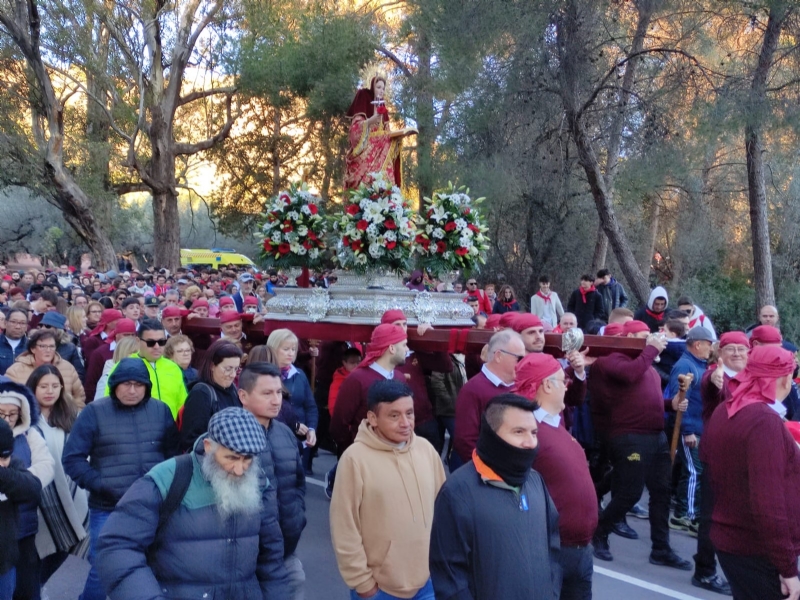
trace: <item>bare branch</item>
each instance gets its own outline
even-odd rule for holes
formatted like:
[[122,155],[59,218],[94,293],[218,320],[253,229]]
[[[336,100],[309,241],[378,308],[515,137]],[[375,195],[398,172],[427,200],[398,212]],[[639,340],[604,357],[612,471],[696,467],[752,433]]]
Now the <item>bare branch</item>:
[[215,88],[205,90],[195,91],[179,98],[178,101],[177,106],[183,106],[199,99],[206,98],[214,95],[223,94],[229,96],[236,93],[237,89],[234,85],[229,87]]
[[200,142],[192,143],[176,143],[173,147],[175,155],[191,155],[208,149],[227,138],[230,133],[233,124],[240,114],[240,111],[233,115],[232,108],[232,95],[228,95],[226,99],[226,122],[217,134]]
[[375,46],[375,50],[391,60],[401,71],[407,78],[411,78],[413,75],[409,68],[405,64],[398,56],[386,48],[382,46]]

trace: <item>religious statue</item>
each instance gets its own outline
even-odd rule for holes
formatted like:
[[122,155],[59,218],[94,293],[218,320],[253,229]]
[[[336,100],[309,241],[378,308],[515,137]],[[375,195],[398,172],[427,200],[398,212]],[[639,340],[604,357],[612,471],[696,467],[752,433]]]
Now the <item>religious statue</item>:
[[345,190],[355,189],[366,180],[370,173],[379,172],[385,175],[386,179],[399,187],[401,183],[401,163],[400,159],[402,140],[405,136],[416,134],[416,130],[409,128],[392,131],[389,126],[389,116],[385,101],[387,79],[385,75],[377,74],[370,79],[370,87],[359,89],[346,115],[350,119],[349,138],[349,147],[346,158]]

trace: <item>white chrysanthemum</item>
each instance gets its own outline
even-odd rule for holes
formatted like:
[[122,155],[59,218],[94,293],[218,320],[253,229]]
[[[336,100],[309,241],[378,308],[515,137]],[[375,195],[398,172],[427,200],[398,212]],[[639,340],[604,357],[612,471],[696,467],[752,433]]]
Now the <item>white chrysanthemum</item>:
[[295,221],[299,219],[300,217],[299,213],[293,210],[294,211],[290,211],[287,215],[287,217]]
[[368,250],[370,255],[374,258],[380,258],[384,253],[382,245],[378,243],[371,243]]
[[396,241],[397,239],[396,233],[392,231],[387,231],[384,235],[385,240],[388,241]]
[[453,255],[452,251],[447,250],[442,255],[445,260],[448,260],[452,258],[453,256]]
[[279,231],[274,231],[272,234],[271,238],[274,242],[278,243],[282,242],[282,233]]
[[455,220],[456,228],[459,231],[464,229],[467,228],[467,222],[463,218],[459,218]]
[[465,229],[460,232],[460,236],[463,238],[467,238],[471,239],[474,235],[474,232],[470,229],[466,228],[468,229]]
[[319,256],[320,252],[318,248],[312,248],[312,249],[308,251],[309,256],[310,258],[315,260],[319,258]]
[[432,237],[436,239],[440,239],[444,238],[445,234],[444,230],[441,228],[435,228],[432,233]]
[[379,234],[377,225],[373,223],[368,226],[366,230],[367,235],[368,235],[373,238]]
[[305,237],[308,233],[308,229],[306,226],[302,225],[297,228],[297,234],[301,237]]
[[461,237],[459,241],[459,245],[466,248],[470,248],[473,247],[473,243],[471,239],[465,237]]
[[308,205],[306,204],[304,204],[301,208],[301,212],[305,214],[306,215],[311,215],[311,211]]

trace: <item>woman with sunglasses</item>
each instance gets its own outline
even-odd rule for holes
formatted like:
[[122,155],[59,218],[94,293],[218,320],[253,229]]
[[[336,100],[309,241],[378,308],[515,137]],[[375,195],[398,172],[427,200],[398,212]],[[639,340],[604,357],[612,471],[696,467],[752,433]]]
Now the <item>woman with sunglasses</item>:
[[38,556],[41,561],[40,581],[43,586],[63,563],[70,553],[77,554],[80,550],[80,542],[87,536],[88,518],[88,498],[85,490],[79,488],[64,472],[61,460],[65,443],[77,416],[60,372],[52,365],[42,365],[34,370],[26,384],[37,400],[40,410],[40,418],[32,425],[42,436],[55,463],[55,477],[53,482],[43,489],[39,513],[40,527],[35,539]]
[[190,451],[198,437],[207,432],[209,420],[218,411],[232,407],[242,407],[234,381],[237,377],[243,354],[242,350],[230,341],[221,339],[214,342],[207,350],[200,366],[198,380],[192,384],[180,418],[180,428],[179,451],[184,452]]

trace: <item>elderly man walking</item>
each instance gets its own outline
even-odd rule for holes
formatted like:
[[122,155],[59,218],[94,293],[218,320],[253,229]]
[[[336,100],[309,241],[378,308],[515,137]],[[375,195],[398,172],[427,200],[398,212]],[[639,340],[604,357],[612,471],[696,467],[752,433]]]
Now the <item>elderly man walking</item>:
[[241,600],[287,599],[287,575],[283,560],[284,548],[278,520],[275,484],[262,477],[257,456],[266,449],[267,442],[263,428],[252,414],[241,408],[227,408],[215,414],[210,420],[207,434],[198,440],[192,453],[159,464],[133,485],[108,520],[99,541],[98,569],[105,588],[113,600],[180,598],[221,598]]

